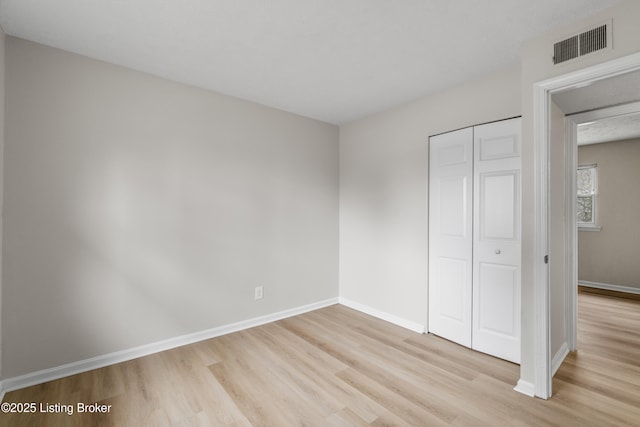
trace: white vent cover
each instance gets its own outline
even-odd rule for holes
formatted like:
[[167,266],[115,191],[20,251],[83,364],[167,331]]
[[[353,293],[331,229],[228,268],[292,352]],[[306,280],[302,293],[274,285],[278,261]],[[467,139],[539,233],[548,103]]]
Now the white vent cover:
[[571,60],[590,53],[609,48],[611,48],[611,21],[596,27],[560,41],[554,44],[554,50],[553,63],[557,64]]

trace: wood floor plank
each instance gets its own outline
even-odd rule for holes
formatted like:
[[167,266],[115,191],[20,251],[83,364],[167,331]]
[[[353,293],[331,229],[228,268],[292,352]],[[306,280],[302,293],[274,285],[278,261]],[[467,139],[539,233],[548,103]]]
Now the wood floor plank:
[[363,419],[347,407],[336,413],[331,415],[327,419],[327,424],[331,426],[340,427],[348,427],[352,426],[361,427],[365,427],[370,425],[370,423]]
[[578,298],[579,312],[578,351],[569,355],[554,379],[554,397],[547,401],[527,397],[512,390],[519,377],[519,366],[465,348],[432,335],[418,334],[339,305],[183,347],[7,393],[4,402],[58,403],[75,407],[78,402],[111,405],[112,411],[106,414],[73,413],[0,414],[0,426],[269,426],[569,426],[640,426],[640,302],[581,292]]
[[449,423],[421,407],[399,395],[393,390],[383,386],[380,382],[373,379],[368,375],[362,373],[355,369],[350,368],[336,375],[341,379],[387,409],[398,417],[404,420],[404,425],[418,425],[445,426],[451,423]]
[[557,390],[554,394],[554,404],[563,406],[578,414],[583,419],[590,423],[598,422],[602,425],[615,425],[619,426],[624,425],[632,417],[640,421],[640,409],[631,404],[620,401],[613,397],[605,396],[591,389],[565,382],[560,379],[554,379],[554,384]]

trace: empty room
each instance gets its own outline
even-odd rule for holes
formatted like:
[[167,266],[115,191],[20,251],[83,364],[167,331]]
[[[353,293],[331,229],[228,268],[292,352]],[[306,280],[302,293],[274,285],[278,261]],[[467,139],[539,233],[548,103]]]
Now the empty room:
[[[0,264],[0,426],[430,426],[434,425],[635,426],[640,418],[640,290],[634,203],[638,199],[634,157],[640,137],[640,3],[635,0],[327,1],[133,0],[0,0]],[[606,123],[610,132],[628,130],[617,142],[582,146],[581,135]],[[625,146],[623,151],[594,153],[604,147]]]

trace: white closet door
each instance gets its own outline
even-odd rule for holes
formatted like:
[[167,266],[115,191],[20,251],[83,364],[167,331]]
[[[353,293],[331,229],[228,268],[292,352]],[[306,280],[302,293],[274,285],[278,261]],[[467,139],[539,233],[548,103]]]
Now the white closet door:
[[430,138],[429,193],[429,319],[428,328],[430,332],[466,346],[471,347],[472,248],[473,158],[473,135],[471,127]]
[[520,363],[521,249],[521,160],[521,119],[513,119],[474,127],[474,228],[473,251],[473,315],[472,348],[516,363]]

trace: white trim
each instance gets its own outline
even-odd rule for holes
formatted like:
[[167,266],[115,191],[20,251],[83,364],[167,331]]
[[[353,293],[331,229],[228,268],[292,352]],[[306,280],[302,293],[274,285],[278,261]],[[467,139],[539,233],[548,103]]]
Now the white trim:
[[548,245],[548,196],[548,186],[550,111],[550,97],[555,92],[576,88],[593,82],[640,69],[640,53],[633,54],[533,84],[533,117],[534,127],[533,131],[534,157],[534,273],[534,309],[535,341],[534,345],[535,357],[535,383],[536,395],[545,399],[551,396],[551,387],[552,383],[549,338],[550,340],[549,321],[549,289],[548,266],[543,261]]
[[518,392],[526,395],[530,397],[535,397],[535,385],[532,383],[520,379],[517,384],[514,390]]
[[603,119],[637,113],[640,109],[640,102],[631,102],[628,103],[610,107],[594,110],[568,116],[570,119],[578,124],[584,124]]
[[340,304],[353,309],[399,326],[417,333],[422,334],[426,332],[425,326],[419,323],[407,320],[402,318],[356,302],[340,297],[339,302]]
[[568,224],[565,228],[565,240],[566,244],[565,263],[566,284],[565,293],[566,314],[565,319],[565,328],[567,335],[566,339],[569,351],[575,351],[577,348],[577,323],[571,320],[577,318],[577,279],[578,275],[577,262],[577,245],[578,234],[575,226],[576,210],[576,205],[575,198],[569,195],[576,194],[577,182],[576,172],[577,162],[577,123],[571,118],[566,118],[565,123],[565,185],[566,203],[565,208]]
[[558,370],[568,354],[569,354],[569,346],[565,341],[561,346],[557,353],[554,356],[552,360],[552,376],[555,375]]
[[577,227],[578,229],[578,231],[593,232],[597,232],[601,231],[602,227],[597,225],[581,225]]
[[534,169],[535,173],[534,184],[534,269],[533,275],[534,283],[535,348],[535,395],[546,400],[551,396],[551,386],[549,346],[550,333],[549,326],[550,311],[549,292],[549,268],[544,259],[548,259],[549,229],[548,225],[549,215],[549,168],[550,98],[549,92],[543,82],[535,85],[533,97],[534,108],[533,117]]
[[636,294],[640,294],[640,288],[633,287],[621,285],[608,284],[588,281],[578,280],[578,284],[581,286],[598,289],[608,290],[613,291],[627,293]]
[[126,361],[175,348],[265,324],[329,306],[337,304],[339,298],[332,298],[326,300],[234,323],[145,345],[133,348],[95,357],[2,380],[0,384],[0,389],[3,397],[5,392],[12,391],[95,369]]

